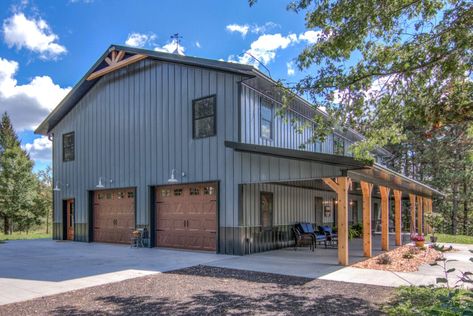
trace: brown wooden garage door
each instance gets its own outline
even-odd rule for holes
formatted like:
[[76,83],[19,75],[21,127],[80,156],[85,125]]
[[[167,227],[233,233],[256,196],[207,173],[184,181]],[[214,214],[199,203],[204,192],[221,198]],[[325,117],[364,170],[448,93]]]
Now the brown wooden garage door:
[[197,184],[165,186],[156,188],[156,209],[157,213],[156,220],[156,244],[160,246],[203,250],[216,251],[217,223],[217,183],[206,183],[204,184]]
[[93,240],[97,242],[126,243],[130,242],[131,233],[135,227],[135,189],[115,189],[113,190],[102,190],[94,192],[93,227],[94,227],[93,236]]

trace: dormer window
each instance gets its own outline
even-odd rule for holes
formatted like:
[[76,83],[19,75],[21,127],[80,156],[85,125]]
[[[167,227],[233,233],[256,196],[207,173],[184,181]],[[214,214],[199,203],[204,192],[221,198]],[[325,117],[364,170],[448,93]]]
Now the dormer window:
[[272,139],[273,133],[273,107],[271,103],[270,103],[266,100],[262,98],[260,104],[260,134],[262,138],[268,139]]

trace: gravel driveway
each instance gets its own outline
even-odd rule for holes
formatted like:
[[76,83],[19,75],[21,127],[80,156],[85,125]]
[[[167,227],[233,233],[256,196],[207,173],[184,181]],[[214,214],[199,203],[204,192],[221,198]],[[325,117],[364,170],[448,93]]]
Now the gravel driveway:
[[183,269],[65,293],[14,304],[0,306],[0,315],[119,315],[138,314],[142,315],[167,314],[203,315],[210,314],[260,314],[321,315],[377,315],[381,314],[379,305],[387,301],[393,292],[393,288],[322,280],[313,280],[304,278],[203,266],[197,266]]

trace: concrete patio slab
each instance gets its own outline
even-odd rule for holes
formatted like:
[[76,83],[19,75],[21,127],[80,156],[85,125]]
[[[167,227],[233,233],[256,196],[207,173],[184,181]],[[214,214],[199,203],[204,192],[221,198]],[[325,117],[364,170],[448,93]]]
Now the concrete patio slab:
[[201,264],[206,264],[229,256],[205,252],[197,252],[165,249],[131,248],[126,245],[104,244],[96,243],[62,242],[47,240],[26,240],[24,241],[11,241],[0,245],[0,304],[6,304],[83,288],[110,283],[152,274],[179,269]]
[[[419,271],[406,273],[400,272],[394,272],[338,266],[337,261],[337,249],[324,249],[319,247],[313,252],[305,248],[294,251],[293,248],[288,248],[239,257],[226,258],[208,263],[208,265],[219,267],[296,276],[346,282],[395,287],[406,285],[424,285],[435,284],[438,277],[443,277],[443,270],[437,266],[424,265],[419,267]],[[449,267],[453,267],[460,271],[473,271],[473,265],[469,260],[473,255],[468,251],[473,249],[473,245],[453,245],[456,251],[444,253],[447,259],[454,259],[458,261],[449,263]],[[349,246],[350,252],[350,265],[364,259],[362,251],[362,239],[350,240]],[[373,255],[381,254],[380,245],[380,236],[373,236]],[[449,279],[452,284],[457,281],[457,277],[453,273]],[[394,244],[393,239],[390,244]]]
[[[338,263],[338,253],[336,247],[326,249],[319,244],[313,253],[307,248],[300,248],[295,251],[292,247],[249,255],[238,257],[225,258],[221,260],[211,262],[208,264],[216,267],[272,273],[310,278],[318,278],[344,269]],[[349,254],[350,264],[364,260],[361,239],[355,239],[349,241]],[[381,243],[380,236],[373,236],[373,255],[381,254]],[[394,234],[390,238],[391,245],[394,245]]]

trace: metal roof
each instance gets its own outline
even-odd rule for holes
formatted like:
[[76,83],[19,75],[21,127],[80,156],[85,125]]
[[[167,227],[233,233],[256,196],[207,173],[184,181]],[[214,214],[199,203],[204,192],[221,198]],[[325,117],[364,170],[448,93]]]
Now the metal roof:
[[43,121],[35,130],[35,134],[40,134],[47,135],[51,130],[80,100],[95,84],[100,78],[92,80],[87,80],[87,77],[95,71],[101,68],[105,59],[112,50],[122,50],[129,54],[141,54],[146,55],[151,59],[169,62],[184,64],[192,66],[208,68],[228,72],[237,73],[249,77],[257,75],[253,66],[214,60],[180,55],[149,50],[137,48],[133,48],[119,45],[111,45],[74,87],[59,104]]

